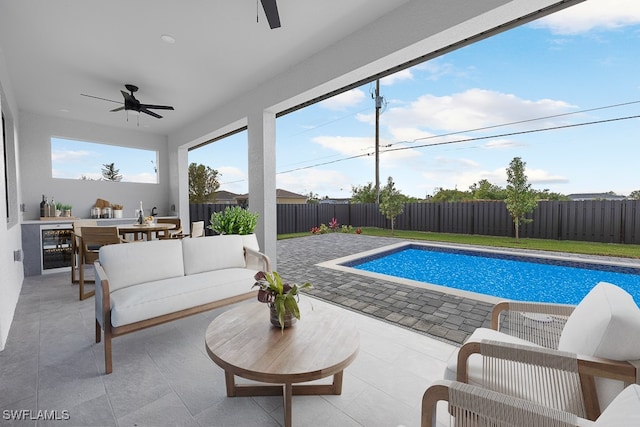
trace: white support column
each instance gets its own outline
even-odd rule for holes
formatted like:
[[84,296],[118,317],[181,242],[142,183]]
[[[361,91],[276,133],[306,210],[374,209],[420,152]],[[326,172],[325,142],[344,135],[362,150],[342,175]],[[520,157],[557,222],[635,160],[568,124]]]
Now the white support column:
[[276,184],[275,171],[276,165],[275,142],[275,112],[261,111],[252,111],[248,118],[248,153],[249,209],[259,214],[258,223],[256,233],[260,248],[271,260],[273,271],[277,268],[276,250],[277,232],[276,203]]
[[[176,189],[172,188],[170,200],[170,207],[175,204],[175,213],[181,220],[181,224],[184,231],[187,235],[190,231],[189,200],[188,155],[188,149],[181,147],[175,152],[170,154],[175,157],[175,162],[176,168],[175,175],[172,173],[172,182],[176,182]],[[205,227],[209,224],[205,221]]]

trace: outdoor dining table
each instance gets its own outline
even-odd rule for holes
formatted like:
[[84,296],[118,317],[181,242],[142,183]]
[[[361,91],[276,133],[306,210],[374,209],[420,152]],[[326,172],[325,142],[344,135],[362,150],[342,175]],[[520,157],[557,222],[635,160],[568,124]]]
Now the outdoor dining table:
[[167,223],[160,223],[152,222],[154,223],[142,224],[120,225],[117,226],[119,234],[125,239],[126,234],[133,234],[135,240],[141,240],[141,236],[146,236],[146,240],[152,240],[153,236],[153,233],[164,232],[166,233],[167,231],[175,228],[177,226],[175,224]]

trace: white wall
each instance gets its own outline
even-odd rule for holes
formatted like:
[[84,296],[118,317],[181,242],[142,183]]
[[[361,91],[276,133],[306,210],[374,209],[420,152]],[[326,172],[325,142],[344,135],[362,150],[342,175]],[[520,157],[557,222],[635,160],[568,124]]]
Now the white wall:
[[[21,241],[20,218],[11,218],[10,223],[4,220],[7,214],[6,205],[4,201],[6,196],[5,187],[5,178],[4,161],[0,161],[0,201],[0,241],[0,292],[0,351],[4,349],[9,332],[24,277],[22,263],[14,260],[13,255],[14,251],[21,250]],[[3,56],[0,49],[0,108],[6,119],[6,132],[11,134],[7,143],[14,141],[14,149],[9,151],[14,153],[14,157],[18,156],[18,141],[15,129],[17,125],[17,108],[11,90]],[[19,212],[18,206],[20,202],[20,188],[18,183],[18,196],[10,202],[15,205],[10,208],[14,212]],[[0,154],[4,149],[5,141],[0,141]],[[7,160],[18,165],[18,160],[14,158]]]
[[[39,204],[44,193],[47,197],[54,196],[56,201],[73,205],[73,216],[86,218],[90,217],[90,210],[99,198],[124,205],[125,216],[132,217],[142,199],[145,210],[157,206],[159,215],[167,215],[170,209],[169,194],[169,174],[166,136],[146,133],[138,131],[107,127],[89,123],[39,115],[31,113],[22,113],[20,117],[20,146],[22,197],[26,208],[24,220],[39,219]],[[159,151],[158,169],[159,177],[159,184],[59,179],[52,178],[50,140],[52,136]],[[119,159],[109,159],[117,165]]]

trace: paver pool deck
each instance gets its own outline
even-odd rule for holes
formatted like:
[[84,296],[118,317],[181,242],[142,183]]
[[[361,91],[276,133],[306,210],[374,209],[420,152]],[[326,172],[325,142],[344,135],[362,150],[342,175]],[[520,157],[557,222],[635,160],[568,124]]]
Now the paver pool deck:
[[[455,344],[461,344],[477,327],[489,327],[492,303],[425,288],[407,285],[384,279],[367,277],[359,274],[322,267],[316,264],[411,240],[341,233],[328,233],[278,241],[277,248],[278,259],[277,270],[286,281],[297,283],[311,282],[314,286],[308,293],[318,298],[348,309],[361,312],[373,317]],[[610,261],[614,258],[579,255],[571,255],[576,258]],[[640,260],[628,260],[630,264],[640,267]],[[527,251],[533,253],[546,254],[540,251]],[[518,251],[506,249],[512,253]]]

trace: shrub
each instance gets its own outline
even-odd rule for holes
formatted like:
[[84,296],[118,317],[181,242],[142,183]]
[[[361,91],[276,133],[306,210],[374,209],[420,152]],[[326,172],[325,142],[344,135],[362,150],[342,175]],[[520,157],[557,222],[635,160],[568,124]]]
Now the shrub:
[[257,224],[258,214],[250,212],[238,206],[233,207],[227,207],[224,211],[211,213],[210,224],[207,228],[211,229],[220,234],[237,234],[244,235],[253,233]]

